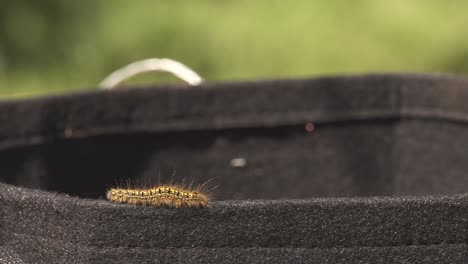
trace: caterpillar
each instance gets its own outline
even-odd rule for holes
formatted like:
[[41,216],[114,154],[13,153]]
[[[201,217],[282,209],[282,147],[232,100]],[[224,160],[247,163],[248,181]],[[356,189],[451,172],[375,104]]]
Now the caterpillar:
[[209,201],[209,197],[203,190],[204,185],[194,188],[186,188],[175,185],[162,185],[148,189],[134,189],[112,188],[108,190],[106,196],[108,200],[119,203],[125,203],[134,205],[155,206],[164,206],[177,208],[184,207],[205,207]]

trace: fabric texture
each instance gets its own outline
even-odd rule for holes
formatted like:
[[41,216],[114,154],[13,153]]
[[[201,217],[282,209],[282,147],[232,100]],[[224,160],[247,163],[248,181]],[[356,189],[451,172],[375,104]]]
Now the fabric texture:
[[[468,219],[468,153],[468,78],[444,75],[384,74],[375,75],[327,77],[314,79],[205,84],[199,87],[166,86],[87,92],[25,100],[0,102],[0,182],[0,263],[467,263]],[[214,179],[208,184],[218,187],[211,192],[213,199],[207,208],[161,208],[121,205],[104,200],[105,190],[128,179],[136,185],[147,186],[155,182],[191,182],[195,185]],[[243,166],[233,165],[235,159],[243,159]]]

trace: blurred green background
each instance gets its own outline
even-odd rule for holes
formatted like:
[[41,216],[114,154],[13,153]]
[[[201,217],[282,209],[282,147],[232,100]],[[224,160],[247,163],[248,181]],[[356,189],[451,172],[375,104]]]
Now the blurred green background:
[[[73,1],[69,0],[0,0],[0,98],[32,96],[48,93],[60,93],[83,89],[94,89],[104,77],[115,69],[134,61],[151,57],[167,57],[181,61],[210,81],[277,78],[289,78],[370,72],[435,72],[468,73],[468,1],[413,0],[297,1],[264,0],[250,1],[214,1],[96,0]],[[130,80],[131,84],[178,81],[161,74],[149,74]]]

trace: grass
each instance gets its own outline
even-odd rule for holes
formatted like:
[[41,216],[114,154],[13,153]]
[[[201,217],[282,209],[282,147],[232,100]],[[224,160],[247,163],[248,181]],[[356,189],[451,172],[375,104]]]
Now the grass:
[[[227,80],[305,77],[309,76],[373,72],[439,72],[468,73],[468,25],[465,18],[468,8],[468,1],[406,0],[308,1],[304,0],[288,1],[270,0],[248,1],[124,1],[126,0],[76,1],[80,8],[66,9],[72,19],[65,19],[63,26],[55,27],[42,21],[48,21],[48,17],[40,12],[28,11],[17,11],[28,25],[7,17],[2,18],[9,34],[3,34],[4,41],[15,44],[5,48],[0,38],[0,53],[5,58],[0,65],[0,98],[28,97],[44,94],[69,92],[73,90],[92,89],[111,71],[132,61],[152,57],[169,57],[185,63],[208,80]],[[131,84],[173,80],[160,75],[137,77]],[[22,8],[27,7],[33,0],[28,1],[22,0]],[[42,32],[49,38],[41,37],[36,31]],[[36,33],[24,33],[33,28]],[[4,54],[16,54],[13,58]],[[22,10],[17,6],[11,10]]]

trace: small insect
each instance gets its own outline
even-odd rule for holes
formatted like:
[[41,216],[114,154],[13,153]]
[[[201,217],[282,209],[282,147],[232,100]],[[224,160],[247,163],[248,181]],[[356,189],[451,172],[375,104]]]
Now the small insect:
[[209,195],[204,191],[206,183],[195,188],[187,187],[183,187],[171,184],[167,185],[162,185],[147,189],[136,189],[112,188],[108,190],[106,196],[108,200],[119,203],[125,203],[134,205],[155,206],[165,206],[177,208],[184,207],[205,207],[209,201]]

